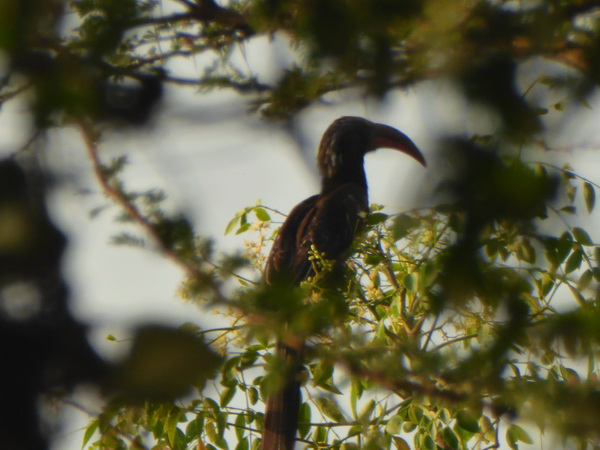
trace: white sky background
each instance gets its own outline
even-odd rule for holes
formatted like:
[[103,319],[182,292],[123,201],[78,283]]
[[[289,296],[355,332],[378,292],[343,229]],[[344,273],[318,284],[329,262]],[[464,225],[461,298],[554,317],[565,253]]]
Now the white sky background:
[[[481,119],[480,111],[462,103],[446,82],[429,82],[407,92],[394,92],[381,104],[362,101],[357,93],[347,92],[327,97],[330,104],[312,107],[299,115],[297,122],[303,142],[300,146],[283,128],[282,124],[265,122],[256,114],[247,114],[247,98],[227,93],[200,94],[189,88],[167,89],[162,109],[151,127],[130,133],[116,132],[106,135],[100,154],[105,163],[115,156],[127,155],[131,163],[124,172],[125,186],[131,190],[162,188],[168,195],[167,207],[185,212],[201,235],[213,235],[217,240],[217,249],[240,249],[248,236],[223,236],[224,227],[237,211],[261,199],[263,203],[284,212],[319,189],[319,179],[313,163],[321,134],[332,121],[342,115],[358,115],[394,126],[408,134],[421,149],[429,162],[427,170],[409,158],[396,152],[383,150],[367,156],[366,168],[370,189],[370,201],[387,205],[393,211],[429,204],[432,186],[436,183],[435,139],[446,132],[469,133],[484,131],[493,124]],[[108,333],[124,338],[131,327],[150,322],[180,323],[190,321],[207,328],[216,318],[210,313],[178,299],[174,293],[183,275],[179,269],[154,251],[108,245],[111,237],[123,231],[123,225],[113,222],[118,209],[112,206],[97,218],[90,219],[90,210],[108,203],[96,182],[80,136],[73,129],[48,132],[46,148],[42,149],[52,170],[59,174],[57,187],[50,199],[51,212],[57,224],[68,235],[69,247],[64,263],[65,273],[72,290],[71,308],[76,317],[91,326],[95,344],[106,355],[120,346],[105,340]],[[565,122],[556,137],[556,146],[582,144],[576,153],[566,152],[540,156],[560,162],[570,161],[576,172],[600,183],[600,158],[596,149],[600,148],[599,101],[595,98],[590,109],[572,108],[561,114],[550,113],[549,124]],[[287,59],[285,42],[272,43],[265,38],[257,38],[246,49],[246,57],[252,70],[263,72],[268,82],[276,79]],[[22,146],[28,137],[25,105],[15,101],[3,107],[0,116],[0,155],[9,155]],[[70,423],[55,449],[80,449],[82,433],[74,431],[87,423],[89,418],[67,411]],[[198,76],[198,66],[192,62],[185,69],[190,76]],[[600,234],[586,227],[598,241]]]

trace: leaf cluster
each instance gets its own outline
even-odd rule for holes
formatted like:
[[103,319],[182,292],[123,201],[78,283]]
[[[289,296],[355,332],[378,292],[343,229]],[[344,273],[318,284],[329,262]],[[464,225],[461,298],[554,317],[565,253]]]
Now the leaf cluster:
[[[514,9],[508,2],[481,0],[374,1],[302,0],[283,2],[271,0],[249,0],[222,6],[213,1],[170,0],[161,8],[156,0],[93,0],[50,1],[26,0],[17,7],[7,1],[0,3],[0,47],[10,59],[2,88],[12,86],[0,98],[5,101],[26,90],[33,92],[31,109],[39,127],[65,124],[84,117],[113,124],[146,124],[162,98],[164,83],[194,87],[203,91],[226,88],[249,96],[250,106],[269,118],[287,119],[303,109],[322,101],[328,93],[353,88],[370,97],[381,98],[391,91],[436,78],[452,79],[465,97],[498,114],[505,135],[521,141],[545,127],[538,114],[545,108],[522,96],[517,76],[523,64],[541,58],[573,67],[574,72],[546,74],[543,81],[553,88],[567,90],[570,96],[585,102],[600,81],[599,42],[595,1],[544,1]],[[276,34],[286,37],[297,52],[280,73],[262,79],[251,68],[234,57],[263,36]],[[172,69],[174,62],[202,57],[199,76],[185,79]],[[63,24],[68,15],[69,28]],[[556,101],[557,109],[565,106]]]
[[[158,445],[183,449],[195,444],[209,448],[257,448],[264,419],[262,404],[278,382],[283,367],[274,355],[274,337],[301,331],[308,339],[306,370],[302,375],[304,400],[300,409],[299,439],[308,448],[407,448],[411,447],[436,449],[499,448],[504,441],[512,448],[532,443],[532,425],[586,445],[597,442],[600,414],[594,399],[600,394],[597,381],[600,316],[598,312],[598,248],[584,229],[565,225],[580,204],[590,212],[595,208],[595,185],[564,168],[503,158],[494,161],[494,170],[504,175],[488,188],[500,203],[497,209],[482,210],[475,217],[470,201],[445,203],[433,208],[391,215],[375,205],[338,284],[322,284],[318,275],[295,290],[245,282],[228,291],[232,327],[194,332],[217,336],[210,341],[223,357],[212,389],[199,387],[192,398],[178,403],[178,412],[157,408],[157,402],[148,402],[145,410],[123,403],[107,406],[108,427],[102,430],[102,440],[119,428],[138,442],[146,429]],[[226,230],[260,235],[255,259],[274,235],[265,230],[274,212],[259,204],[238,212]],[[502,197],[513,195],[502,182],[516,170],[520,179],[527,187],[524,202],[540,205],[526,214],[502,207]],[[563,231],[547,235],[542,224],[553,215],[565,220]],[[186,290],[188,296],[202,296],[213,287],[196,280],[198,291]],[[332,269],[317,253],[316,271]],[[116,417],[130,417],[132,407],[140,415],[126,423]],[[571,193],[557,199],[553,190]],[[86,436],[99,429],[95,420]],[[260,226],[250,224],[253,216]]]

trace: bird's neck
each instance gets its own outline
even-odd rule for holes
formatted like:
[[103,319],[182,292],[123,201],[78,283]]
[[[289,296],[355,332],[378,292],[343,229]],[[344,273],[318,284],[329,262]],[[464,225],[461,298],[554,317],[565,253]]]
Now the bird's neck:
[[350,183],[354,184],[362,188],[367,194],[368,188],[365,172],[362,164],[361,164],[350,167],[343,167],[339,170],[330,173],[323,177],[322,182],[321,195],[326,195],[332,192],[342,185]]

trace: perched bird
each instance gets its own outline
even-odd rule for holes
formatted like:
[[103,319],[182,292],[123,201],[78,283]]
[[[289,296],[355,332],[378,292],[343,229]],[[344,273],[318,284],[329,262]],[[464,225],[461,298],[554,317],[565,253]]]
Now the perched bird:
[[[403,133],[389,126],[372,122],[360,117],[342,117],[333,122],[325,132],[320,143],[317,160],[322,179],[321,193],[310,197],[297,205],[290,213],[282,226],[270,252],[265,269],[265,279],[268,284],[284,283],[295,286],[313,274],[313,266],[308,256],[312,246],[328,260],[342,262],[347,258],[349,249],[357,232],[363,224],[368,212],[368,189],[363,160],[366,153],[382,148],[396,149],[412,157],[425,166],[425,159],[415,144]],[[300,336],[279,343],[277,353],[287,369],[283,386],[267,398],[262,444],[262,450],[288,450],[294,447],[300,402],[300,383],[297,376],[302,369],[302,362],[304,343]]]

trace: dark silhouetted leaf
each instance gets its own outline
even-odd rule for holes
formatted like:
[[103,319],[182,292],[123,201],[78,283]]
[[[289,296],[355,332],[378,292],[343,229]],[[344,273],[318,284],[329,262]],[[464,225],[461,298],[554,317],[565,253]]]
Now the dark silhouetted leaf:
[[148,398],[174,398],[185,394],[195,385],[203,385],[206,380],[214,377],[221,360],[212,350],[197,337],[181,330],[158,326],[148,326],[138,331],[129,357],[122,365],[116,378],[117,384],[132,396]]
[[472,433],[476,433],[479,432],[479,425],[476,419],[466,410],[462,410],[457,413],[456,417],[457,423],[461,428]]
[[584,246],[589,246],[593,245],[593,242],[587,232],[581,228],[578,227],[574,227],[572,231],[573,236],[578,243]]

